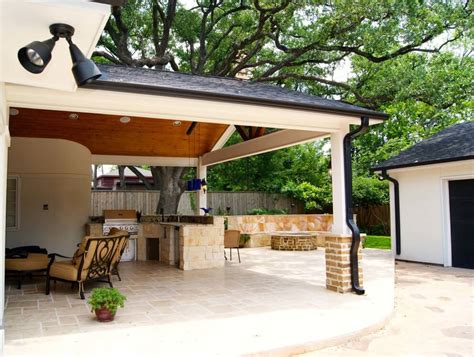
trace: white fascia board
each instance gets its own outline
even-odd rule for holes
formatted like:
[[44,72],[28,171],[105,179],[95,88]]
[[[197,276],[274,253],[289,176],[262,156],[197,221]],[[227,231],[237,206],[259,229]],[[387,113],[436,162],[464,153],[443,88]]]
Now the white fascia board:
[[215,144],[211,150],[212,151],[214,151],[223,148],[224,146],[231,136],[235,131],[235,126],[231,125],[229,125],[229,126],[221,136]]
[[106,155],[92,155],[92,164],[101,164],[122,165],[143,166],[141,165],[160,166],[187,167],[196,167],[198,163],[198,158],[168,157],[137,156]]
[[[9,84],[7,88],[7,101],[11,107],[58,110],[78,112],[145,117],[157,119],[182,120],[233,125],[238,125],[323,132],[327,133],[339,131],[342,123],[360,124],[360,119],[356,117],[320,112],[267,106],[263,105],[185,98],[181,97],[120,92],[79,88],[75,93]],[[370,124],[375,124],[381,121],[373,119]]]
[[202,160],[202,164],[208,166],[245,157],[251,156],[291,146],[314,141],[328,135],[329,133],[308,131],[288,130],[282,130],[230,146],[214,151],[209,152],[203,155]]
[[[459,160],[444,162],[430,164],[404,167],[391,169],[391,168],[386,169],[389,174],[396,174],[402,172],[418,171],[421,170],[437,169],[445,167],[453,167],[463,165],[467,165],[471,164],[474,173],[474,159],[467,159],[465,160]],[[376,173],[380,173],[383,171],[380,169],[373,171]]]

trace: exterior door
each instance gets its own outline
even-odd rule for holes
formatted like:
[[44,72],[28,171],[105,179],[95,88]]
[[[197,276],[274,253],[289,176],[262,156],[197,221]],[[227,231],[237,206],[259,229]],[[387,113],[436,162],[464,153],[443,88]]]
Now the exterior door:
[[457,267],[474,269],[474,178],[467,180],[457,180],[449,182],[449,193],[451,229],[451,240],[452,262],[452,267]]

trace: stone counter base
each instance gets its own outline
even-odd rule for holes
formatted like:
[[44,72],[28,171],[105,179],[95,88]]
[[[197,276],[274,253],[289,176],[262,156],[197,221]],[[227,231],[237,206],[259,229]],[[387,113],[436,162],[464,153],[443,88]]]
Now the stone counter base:
[[299,235],[293,234],[295,235],[277,235],[271,236],[271,248],[275,250],[301,251],[306,251],[313,250],[317,249],[316,243],[314,237],[310,235]]

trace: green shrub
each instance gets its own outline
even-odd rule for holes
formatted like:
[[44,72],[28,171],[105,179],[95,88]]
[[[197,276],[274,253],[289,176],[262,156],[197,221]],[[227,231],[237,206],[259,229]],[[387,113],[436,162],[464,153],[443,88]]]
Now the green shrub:
[[304,203],[305,211],[312,211],[317,210],[327,212],[332,209],[332,193],[330,184],[325,184],[324,186],[318,187],[308,182],[304,182],[297,184],[293,182],[288,182],[282,189],[282,193],[301,201]]
[[123,308],[126,297],[120,293],[117,289],[113,288],[96,288],[92,290],[92,294],[87,302],[91,307],[92,311],[98,309],[105,308],[114,314],[115,314],[118,308],[121,307]]
[[249,215],[271,215],[288,214],[288,210],[286,209],[275,209],[257,208],[253,208],[255,209],[248,210],[246,214]]

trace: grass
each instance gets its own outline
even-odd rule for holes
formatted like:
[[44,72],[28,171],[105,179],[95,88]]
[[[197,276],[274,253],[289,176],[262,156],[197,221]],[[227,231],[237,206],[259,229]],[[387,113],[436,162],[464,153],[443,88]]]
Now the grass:
[[368,235],[364,243],[364,248],[386,249],[391,249],[391,238],[388,236],[378,236]]

